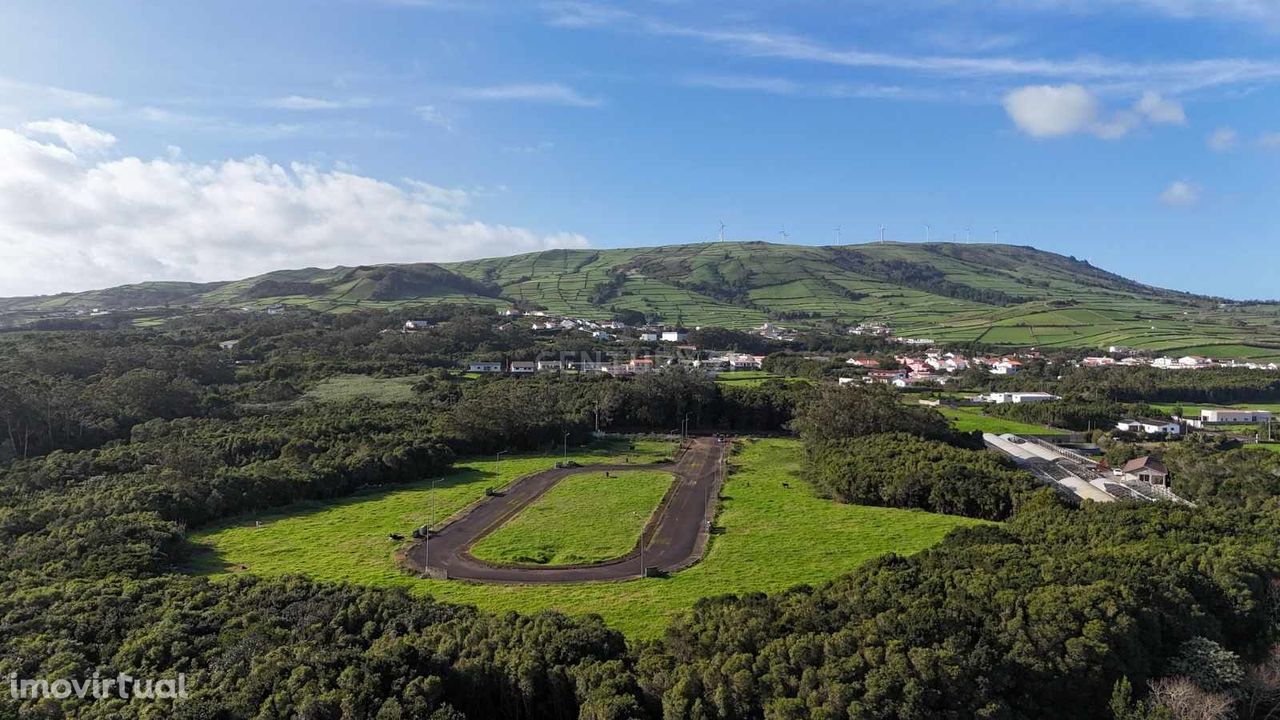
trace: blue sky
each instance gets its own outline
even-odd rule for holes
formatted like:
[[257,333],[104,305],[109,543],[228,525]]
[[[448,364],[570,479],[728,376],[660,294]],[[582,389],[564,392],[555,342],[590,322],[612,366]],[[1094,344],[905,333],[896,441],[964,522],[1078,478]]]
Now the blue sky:
[[464,258],[556,247],[613,247],[711,240],[724,220],[728,237],[823,244],[875,239],[882,224],[889,239],[999,240],[1067,253],[1152,284],[1237,297],[1278,297],[1277,173],[1280,163],[1280,4],[1274,0],[999,0],[980,4],[945,0],[539,2],[451,0],[171,3],[11,1],[0,8],[0,295],[75,290],[146,279],[228,279],[280,267]]

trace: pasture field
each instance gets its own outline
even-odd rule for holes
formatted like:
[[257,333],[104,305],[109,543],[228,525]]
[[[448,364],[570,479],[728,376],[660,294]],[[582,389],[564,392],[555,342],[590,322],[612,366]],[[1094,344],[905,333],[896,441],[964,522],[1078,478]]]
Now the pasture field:
[[1010,419],[983,415],[980,407],[951,407],[941,406],[936,408],[950,420],[955,429],[962,432],[967,432],[975,430],[997,434],[1011,433],[1016,434],[1053,434],[1061,431],[1047,426],[1032,424]]
[[495,563],[544,565],[548,566],[593,563],[620,557],[635,547],[641,532],[674,480],[674,476],[666,472],[638,470],[612,473],[596,472],[570,475],[498,529],[475,544],[470,551],[476,558]]
[[[567,585],[487,585],[415,578],[400,571],[393,553],[401,546],[386,539],[389,532],[402,532],[426,520],[432,493],[429,481],[326,503],[305,503],[273,513],[252,516],[195,534],[194,540],[209,548],[193,565],[192,571],[216,575],[242,571],[270,575],[301,573],[319,579],[400,588],[444,601],[475,605],[486,610],[531,612],[554,609],[570,613],[596,613],[633,639],[656,638],[672,617],[690,608],[699,598],[726,593],[776,592],[801,583],[822,583],[885,553],[910,554],[931,546],[953,528],[976,524],[980,521],[909,510],[843,505],[816,497],[802,478],[803,449],[796,439],[745,441],[731,462],[736,469],[726,480],[714,537],[702,562],[666,578]],[[504,485],[520,476],[552,466],[551,457],[522,457],[496,462],[492,459],[463,462],[435,491],[438,518],[461,509],[483,496],[485,487]],[[577,454],[579,462],[603,462],[606,457]]]

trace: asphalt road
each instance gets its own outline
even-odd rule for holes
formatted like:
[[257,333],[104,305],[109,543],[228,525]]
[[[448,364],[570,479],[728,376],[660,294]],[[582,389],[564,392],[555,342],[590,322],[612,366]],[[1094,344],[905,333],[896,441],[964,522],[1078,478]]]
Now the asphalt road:
[[[641,544],[644,566],[668,573],[695,563],[706,544],[705,521],[712,517],[710,504],[718,494],[718,466],[728,446],[712,438],[696,438],[676,463],[657,465],[600,465],[566,469],[552,469],[521,478],[508,486],[502,495],[486,499],[462,516],[435,531],[429,541],[418,541],[405,552],[404,561],[410,569],[434,577],[500,583],[567,583],[635,578],[641,575]],[[470,547],[522,511],[561,480],[575,473],[638,469],[667,470],[677,478],[659,510],[645,527],[641,539],[629,554],[610,561],[588,565],[547,567],[496,565],[479,560],[470,554]]]

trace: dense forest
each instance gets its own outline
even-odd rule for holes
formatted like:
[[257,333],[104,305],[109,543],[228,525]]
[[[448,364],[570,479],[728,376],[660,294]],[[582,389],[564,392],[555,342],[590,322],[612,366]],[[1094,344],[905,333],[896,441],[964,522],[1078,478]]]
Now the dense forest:
[[[1280,458],[1255,450],[1180,444],[1164,457],[1195,507],[1158,504],[1066,505],[929,408],[905,405],[889,388],[774,381],[738,387],[677,366],[634,378],[567,376],[470,378],[453,371],[470,359],[600,352],[602,347],[578,335],[534,335],[480,307],[436,307],[342,315],[220,313],[181,317],[157,327],[0,333],[0,674],[33,677],[188,675],[193,696],[185,701],[0,700],[5,717],[342,718],[1066,718],[1267,718],[1280,712],[1280,656],[1274,649],[1280,617]],[[395,591],[316,582],[305,578],[211,580],[184,575],[189,530],[241,513],[439,475],[461,456],[504,449],[535,450],[586,440],[594,428],[668,432],[687,417],[697,431],[795,432],[808,450],[805,480],[830,501],[917,508],[998,521],[951,533],[940,545],[910,557],[885,556],[825,585],[766,595],[707,597],[653,642],[630,643],[598,618],[554,613],[493,615]],[[347,373],[418,378],[408,400],[315,402],[306,393],[325,379]],[[1077,421],[1166,391],[1127,374],[1090,396],[1087,382],[1065,375],[1062,384],[1081,382]],[[775,365],[822,377],[821,362],[795,353],[774,355]],[[1269,393],[1253,376],[1225,374],[1209,386]],[[704,338],[761,351],[760,341],[705,329]],[[431,323],[429,332],[399,333],[406,318]]]

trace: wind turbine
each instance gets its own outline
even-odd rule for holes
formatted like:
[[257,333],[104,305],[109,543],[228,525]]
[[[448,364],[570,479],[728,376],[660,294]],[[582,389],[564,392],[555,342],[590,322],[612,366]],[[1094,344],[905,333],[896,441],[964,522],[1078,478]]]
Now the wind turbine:
[[719,229],[719,242],[723,243],[725,240],[725,232],[726,226],[721,219]]
[[784,244],[788,242],[789,238],[788,232],[784,229],[780,231],[779,230],[779,234],[782,238]]
[[879,228],[880,234],[880,241],[881,243],[885,242],[885,227],[882,223]]
[[994,228],[995,244],[999,244],[999,234],[1000,232],[998,228]]
[[840,244],[842,227],[838,225],[834,228],[835,232],[836,244]]
[[967,225],[965,226],[966,236],[966,242],[971,242],[971,226]]
[[931,242],[931,225],[927,223],[924,226],[926,230],[926,242]]

